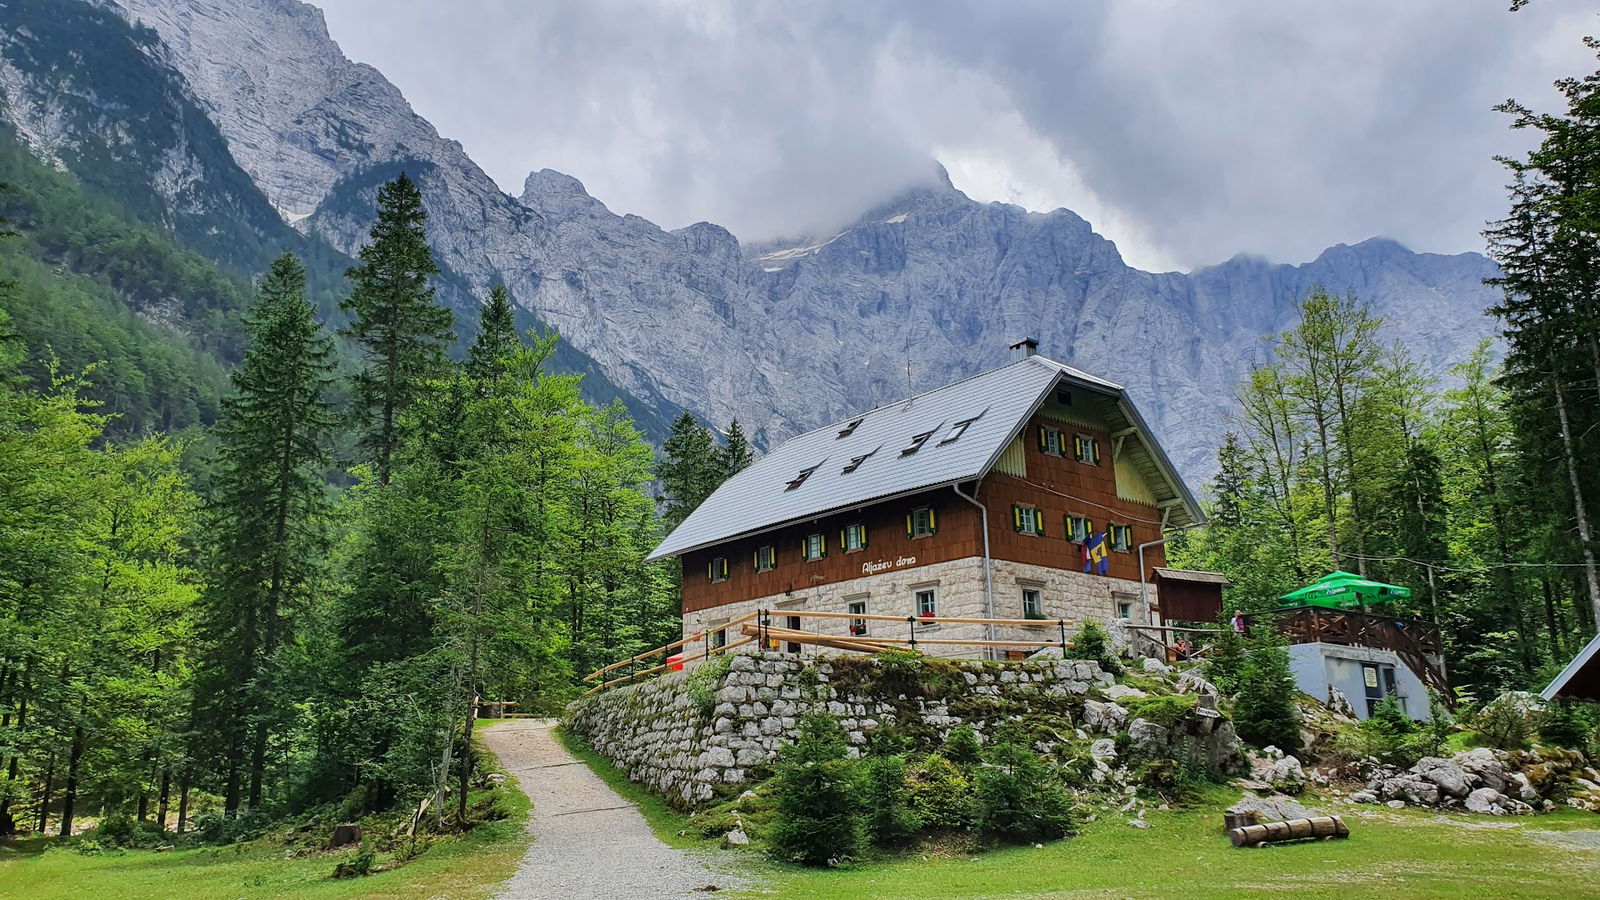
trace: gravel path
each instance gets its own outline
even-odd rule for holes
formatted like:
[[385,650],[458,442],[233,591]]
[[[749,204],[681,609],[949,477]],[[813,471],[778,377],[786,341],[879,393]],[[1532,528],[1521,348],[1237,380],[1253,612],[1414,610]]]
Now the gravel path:
[[499,896],[511,900],[584,900],[588,898],[647,898],[682,895],[714,885],[726,890],[738,881],[712,868],[713,860],[665,845],[650,830],[641,813],[562,747],[550,732],[554,721],[529,719],[496,724],[482,731],[483,743],[517,779],[534,804],[528,827],[536,839],[518,869]]

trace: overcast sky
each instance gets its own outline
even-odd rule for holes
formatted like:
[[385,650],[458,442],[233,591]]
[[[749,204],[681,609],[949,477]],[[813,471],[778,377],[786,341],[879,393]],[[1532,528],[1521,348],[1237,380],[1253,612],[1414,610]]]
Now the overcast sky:
[[1580,37],[1597,29],[1593,5],[1572,0],[1540,0],[1512,15],[1505,0],[1135,0],[1023,2],[932,0],[742,0],[321,0],[333,36],[351,58],[379,67],[423,114],[514,195],[531,169],[552,168],[576,176],[616,213],[637,213],[671,229],[704,219],[727,226],[744,240],[829,231],[944,164],[958,187],[979,200],[1002,200],[1041,210],[1068,206],[1117,243],[1131,263],[1150,269],[1189,269],[1244,252],[1296,263],[1335,243],[1389,235],[1420,251],[1480,250],[1482,222],[1502,212],[1504,175],[1490,157],[1525,145],[1489,107],[1510,96],[1551,108],[1553,79],[1596,68]]

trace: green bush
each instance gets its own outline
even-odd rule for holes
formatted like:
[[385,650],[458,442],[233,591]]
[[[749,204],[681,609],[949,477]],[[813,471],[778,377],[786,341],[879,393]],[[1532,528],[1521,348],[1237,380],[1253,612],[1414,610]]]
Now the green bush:
[[1567,701],[1555,701],[1548,708],[1540,723],[1538,730],[1542,743],[1588,753],[1588,741],[1591,725],[1583,709],[1577,704]]
[[1221,693],[1230,695],[1236,692],[1245,662],[1248,657],[1248,643],[1245,637],[1234,630],[1228,617],[1224,613],[1219,631],[1205,663],[1205,674]]
[[1129,721],[1141,718],[1170,729],[1181,719],[1196,707],[1198,696],[1192,695],[1162,695],[1131,700],[1126,705]]
[[871,841],[878,846],[890,847],[902,844],[919,832],[922,823],[912,804],[907,782],[907,766],[904,756],[895,755],[870,759],[865,764],[866,798],[866,828]]
[[972,785],[959,769],[941,754],[935,753],[927,756],[911,770],[908,782],[912,806],[925,827],[935,829],[966,828],[971,822]]
[[1258,746],[1274,745],[1286,753],[1298,752],[1300,744],[1300,718],[1296,701],[1297,689],[1290,667],[1288,652],[1283,646],[1257,646],[1250,651],[1239,673],[1237,694],[1233,716],[1238,732],[1243,739]]
[[1066,654],[1067,658],[1096,661],[1102,669],[1112,674],[1121,674],[1123,667],[1120,660],[1112,648],[1109,633],[1096,621],[1092,619],[1085,622]]
[[363,844],[350,859],[337,863],[332,873],[333,878],[340,879],[366,876],[371,873],[375,859],[375,852],[368,846]]
[[1063,785],[1028,745],[1025,735],[1014,729],[1000,729],[984,752],[984,764],[974,775],[976,823],[984,833],[1007,840],[1033,841],[1059,838],[1073,832],[1071,799]]
[[969,766],[980,761],[982,748],[975,729],[969,725],[962,725],[951,730],[940,752],[946,758],[959,765]]
[[863,792],[859,765],[848,759],[841,729],[833,718],[821,715],[808,715],[800,720],[797,741],[782,752],[773,788],[779,815],[770,834],[769,849],[776,858],[808,865],[830,865],[857,855],[864,844],[864,824],[859,805]]
[[1503,750],[1515,750],[1527,748],[1530,739],[1537,729],[1534,714],[1515,697],[1504,696],[1487,704],[1473,717],[1472,727],[1477,732],[1480,744]]

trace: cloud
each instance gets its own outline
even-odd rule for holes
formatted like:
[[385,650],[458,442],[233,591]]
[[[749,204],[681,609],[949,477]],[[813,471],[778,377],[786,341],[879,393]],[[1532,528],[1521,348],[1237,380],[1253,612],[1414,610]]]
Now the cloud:
[[444,134],[456,138],[503,187],[516,194],[527,171],[548,167],[573,174],[614,210],[641,214],[667,227],[714,220],[748,240],[827,231],[927,175],[931,156],[945,161],[957,185],[979,199],[1074,209],[1145,268],[1192,267],[1245,252],[1298,261],[1335,242],[1386,234],[1419,249],[1453,252],[1480,248],[1482,223],[1503,209],[1503,175],[1491,157],[1524,143],[1490,107],[1509,95],[1551,107],[1553,79],[1594,68],[1579,39],[1595,20],[1576,0],[1547,0],[1513,15],[1500,4],[1454,0],[1198,3],[1177,0],[812,2],[609,0],[435,2],[431,0],[323,0],[331,32],[352,58],[377,65]]

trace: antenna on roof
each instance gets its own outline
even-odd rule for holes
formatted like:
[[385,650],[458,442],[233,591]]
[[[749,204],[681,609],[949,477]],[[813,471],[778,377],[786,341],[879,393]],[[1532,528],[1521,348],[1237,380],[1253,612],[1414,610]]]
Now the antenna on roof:
[[911,336],[908,330],[906,337],[906,345],[905,349],[906,359],[907,383],[907,391],[908,395],[915,392],[912,380]]

